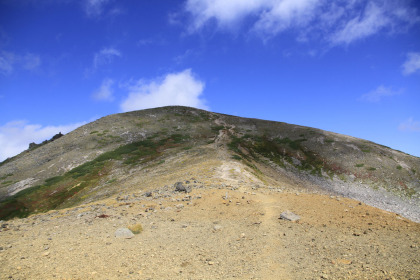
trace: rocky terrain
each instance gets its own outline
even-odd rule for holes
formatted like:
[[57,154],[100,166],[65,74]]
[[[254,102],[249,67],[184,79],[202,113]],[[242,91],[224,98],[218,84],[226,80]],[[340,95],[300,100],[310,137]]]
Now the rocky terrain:
[[[41,145],[36,145],[17,156],[0,163],[0,263],[0,279],[420,279],[419,247],[420,243],[420,159],[368,141],[317,129],[281,123],[223,115],[185,107],[164,107],[108,116],[81,127],[70,133]],[[289,211],[300,217],[295,222],[279,217]],[[129,238],[118,237],[123,228],[130,234]]]

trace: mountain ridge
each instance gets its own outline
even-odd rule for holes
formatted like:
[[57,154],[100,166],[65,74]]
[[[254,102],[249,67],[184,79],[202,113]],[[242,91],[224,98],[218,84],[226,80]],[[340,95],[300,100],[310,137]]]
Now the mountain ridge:
[[[396,212],[415,220],[420,221],[418,210],[420,183],[420,158],[362,139],[309,127],[252,118],[244,118],[181,106],[169,106],[106,116],[76,129],[60,138],[32,150],[28,150],[0,165],[0,200],[9,200],[23,191],[37,188],[45,193],[62,192],[64,197],[52,205],[30,209],[21,193],[17,198],[19,206],[26,205],[22,217],[29,213],[68,206],[111,196],[117,192],[114,183],[120,181],[125,182],[130,190],[140,180],[135,177],[151,168],[161,173],[160,177],[168,177],[164,172],[171,172],[176,166],[170,160],[179,157],[195,157],[205,163],[222,159],[222,167],[212,167],[222,169],[224,164],[234,168],[240,176],[245,176],[246,183],[270,186],[286,185],[291,188],[309,189],[337,194],[361,200],[367,195],[366,202],[378,207]],[[102,175],[92,177],[90,173],[101,169]],[[147,175],[145,184],[157,178]],[[161,184],[172,184],[176,179],[168,179]],[[407,214],[398,209],[402,205],[408,210]],[[85,167],[84,174],[73,171]],[[383,196],[389,197],[388,201],[382,201]],[[216,172],[209,177],[217,179]],[[33,197],[41,196],[32,192]],[[237,185],[240,180],[232,180]],[[369,202],[373,196],[375,201]]]
[[[420,245],[419,168],[419,159],[361,139],[296,125],[224,115],[186,107],[165,107],[108,116],[81,127],[53,141],[23,153],[0,166],[0,278],[21,279],[318,279],[420,279],[419,251]],[[285,215],[293,215],[293,222],[285,219]]]

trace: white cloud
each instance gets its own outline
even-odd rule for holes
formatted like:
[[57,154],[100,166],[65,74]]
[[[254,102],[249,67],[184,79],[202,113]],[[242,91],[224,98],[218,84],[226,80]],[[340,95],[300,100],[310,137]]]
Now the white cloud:
[[56,134],[60,132],[67,133],[86,123],[80,123],[57,126],[44,126],[36,124],[29,124],[24,121],[13,121],[0,126],[0,161],[2,161],[9,157],[14,156],[27,149],[30,142],[40,143],[45,140],[51,139]]
[[29,53],[22,55],[11,52],[2,51],[0,54],[0,74],[7,75],[13,73],[15,69],[34,70],[38,68],[41,64],[41,60],[40,56],[35,54]]
[[14,56],[12,53],[6,52],[1,52],[0,57],[0,73],[4,75],[7,75],[13,72],[13,64],[15,63],[14,60]]
[[140,80],[133,85],[128,86],[129,93],[127,98],[121,103],[121,109],[124,111],[129,111],[157,107],[173,105],[181,105],[207,109],[204,101],[201,97],[205,84],[195,77],[190,69],[188,69],[181,72],[168,74],[164,77],[147,82]]
[[111,1],[109,0],[85,0],[84,6],[86,15],[89,17],[97,17],[102,15],[105,9],[105,6]]
[[372,102],[379,102],[384,97],[388,97],[398,95],[402,93],[403,91],[402,89],[398,90],[394,90],[391,88],[385,87],[382,85],[380,86],[374,90],[361,96],[361,100],[363,101]]
[[339,44],[343,43],[348,44],[354,41],[368,37],[376,33],[386,26],[390,25],[391,20],[386,14],[385,16],[385,11],[372,2],[369,2],[366,8],[361,16],[358,15],[347,22],[342,29],[338,30],[332,37],[331,39],[334,43]]
[[104,48],[94,54],[92,65],[91,67],[85,69],[85,75],[88,76],[96,72],[96,70],[100,69],[113,62],[116,57],[121,57],[122,55],[120,51],[112,47],[108,47],[110,48]]
[[272,1],[262,0],[258,1],[250,0],[233,0],[229,1],[223,0],[188,0],[185,7],[186,11],[190,13],[193,17],[193,24],[191,27],[196,30],[201,28],[209,21],[213,19],[217,21],[217,23],[223,27],[228,27],[244,17],[253,13],[261,12]]
[[419,69],[420,71],[420,53],[408,53],[407,55],[407,59],[402,66],[404,75],[408,75],[417,72]]
[[25,54],[21,59],[23,68],[27,70],[31,70],[35,69],[39,67],[41,63],[41,60],[39,56],[38,55],[30,54]]
[[114,81],[111,79],[106,79],[104,80],[103,80],[101,85],[99,89],[93,93],[93,98],[99,101],[113,101],[114,99],[112,86],[114,85]]
[[415,121],[412,117],[403,122],[399,125],[399,130],[404,131],[409,131],[420,132],[420,121]]
[[114,57],[120,57],[121,55],[120,51],[116,49],[111,47],[112,48],[105,48],[98,52],[94,54],[93,66],[96,70],[97,68],[110,63],[113,61]]
[[233,0],[229,1],[223,0],[186,0],[185,11],[191,15],[190,31],[195,32],[214,22],[220,29],[230,29],[242,23],[247,19],[247,26],[251,26],[249,30],[265,38],[274,36],[284,31],[290,30],[297,33],[297,40],[306,42],[308,38],[319,38],[334,45],[347,44],[376,34],[382,31],[395,32],[403,31],[404,27],[409,26],[419,21],[419,17],[415,8],[409,6],[407,1],[373,0],[350,0],[346,1],[306,0]]
[[316,9],[320,6],[321,2],[317,0],[284,0],[280,1],[269,1],[271,4],[268,10],[261,13],[258,21],[255,23],[254,28],[257,32],[273,35],[292,27],[306,27],[313,19],[315,17]]

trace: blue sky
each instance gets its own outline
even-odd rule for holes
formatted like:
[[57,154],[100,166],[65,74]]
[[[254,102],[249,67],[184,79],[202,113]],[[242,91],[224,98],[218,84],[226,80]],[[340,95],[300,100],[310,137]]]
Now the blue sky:
[[27,148],[30,142],[42,142],[60,131],[66,133],[79,126],[109,114],[168,105],[186,105],[234,115],[279,121],[314,127],[370,140],[420,157],[420,1],[362,0],[179,0],[125,0],[0,0],[0,161],[12,156]]

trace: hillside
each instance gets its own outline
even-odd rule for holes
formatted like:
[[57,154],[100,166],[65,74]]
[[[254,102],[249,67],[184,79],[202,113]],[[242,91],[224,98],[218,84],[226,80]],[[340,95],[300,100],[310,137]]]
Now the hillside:
[[[131,191],[141,189],[151,189],[174,183],[185,174],[192,174],[194,166],[209,165],[207,174],[193,174],[210,184],[223,183],[238,187],[242,182],[266,187],[287,188],[336,194],[357,199],[381,208],[393,211],[419,221],[420,159],[368,141],[317,129],[283,123],[243,118],[213,113],[186,107],[165,107],[108,116],[83,126],[52,142],[24,152],[0,164],[0,181],[1,217],[25,216],[31,213],[76,205],[112,196],[122,191]],[[232,173],[224,177],[217,176],[219,172]],[[404,210],[397,208],[402,204],[407,204]]]
[[[0,219],[5,220],[1,223],[0,244],[1,277],[31,279],[233,279],[418,279],[420,275],[419,251],[420,241],[420,159],[365,140],[312,128],[276,122],[236,117],[185,107],[174,106],[110,115],[83,126],[63,136],[28,150],[0,164]],[[113,235],[118,228],[141,223],[144,231],[130,239],[118,239]],[[288,209],[302,218],[295,222],[278,219]],[[177,182],[182,182],[185,192],[179,191]]]

